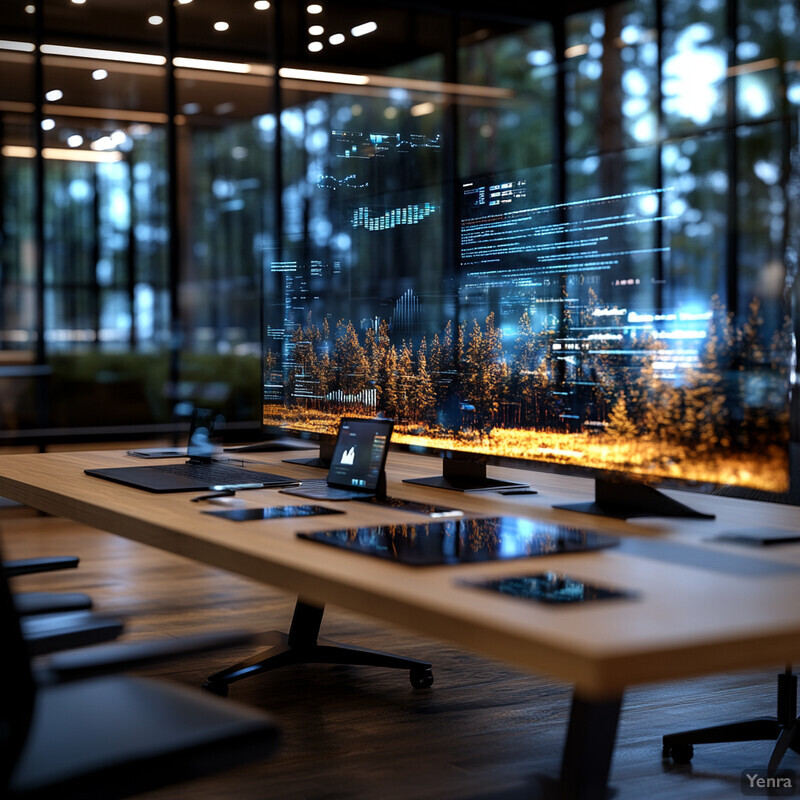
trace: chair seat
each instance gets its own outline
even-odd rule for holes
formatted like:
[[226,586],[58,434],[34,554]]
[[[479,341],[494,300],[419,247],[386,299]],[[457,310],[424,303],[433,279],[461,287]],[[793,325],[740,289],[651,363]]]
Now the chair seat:
[[30,733],[11,779],[10,798],[57,797],[61,800],[80,797],[101,797],[107,800],[146,791],[173,781],[199,776],[269,755],[277,745],[278,731],[269,714],[193,689],[156,679],[115,676],[40,688],[37,697]]

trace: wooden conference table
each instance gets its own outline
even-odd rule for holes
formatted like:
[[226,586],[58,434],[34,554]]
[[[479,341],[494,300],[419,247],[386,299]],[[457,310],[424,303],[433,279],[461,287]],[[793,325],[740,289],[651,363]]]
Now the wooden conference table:
[[[318,611],[316,630],[325,604],[335,604],[572,684],[573,704],[562,760],[561,790],[564,797],[596,798],[604,795],[623,692],[626,686],[800,660],[800,544],[747,548],[712,540],[722,532],[773,528],[800,531],[799,508],[713,496],[668,491],[698,510],[716,514],[716,520],[654,518],[623,521],[553,509],[551,504],[592,499],[594,486],[590,480],[503,468],[492,469],[492,476],[532,483],[538,495],[501,495],[497,491],[466,494],[401,483],[403,478],[441,473],[441,460],[391,452],[387,466],[388,495],[450,506],[476,516],[512,515],[588,528],[621,537],[619,546],[593,552],[550,555],[542,558],[441,566],[412,567],[299,539],[295,532],[427,521],[422,515],[352,502],[329,504],[346,511],[343,515],[237,523],[201,513],[219,507],[190,501],[196,493],[156,495],[84,475],[84,468],[144,464],[116,451],[13,454],[0,459],[0,496],[296,593],[299,598],[293,629],[300,611]],[[633,597],[559,607],[505,596],[467,585],[464,581],[544,572],[561,572],[589,583],[628,590]],[[301,479],[320,478],[321,471],[281,462],[281,456],[298,454],[246,454],[247,466]],[[312,502],[268,489],[242,492],[237,496],[253,507]]]

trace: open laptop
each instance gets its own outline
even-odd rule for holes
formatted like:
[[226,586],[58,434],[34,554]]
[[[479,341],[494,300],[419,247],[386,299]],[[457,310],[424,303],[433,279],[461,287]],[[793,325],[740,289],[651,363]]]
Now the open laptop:
[[220,415],[207,409],[194,409],[187,448],[188,461],[180,464],[165,464],[125,467],[86,469],[86,474],[152,492],[165,493],[221,489],[274,488],[298,484],[298,480],[272,474],[213,462],[213,457],[219,453],[213,434],[225,420]]
[[340,423],[330,468],[326,479],[303,481],[299,487],[280,489],[284,493],[319,500],[341,500],[360,499],[373,496],[383,489],[385,464],[394,422],[386,419],[368,419],[344,417]]

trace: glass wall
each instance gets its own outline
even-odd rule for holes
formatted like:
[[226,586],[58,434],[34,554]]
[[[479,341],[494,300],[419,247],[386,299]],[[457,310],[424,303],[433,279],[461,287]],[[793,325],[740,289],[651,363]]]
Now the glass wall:
[[429,339],[454,312],[442,304],[421,310],[417,295],[434,296],[452,277],[457,258],[460,184],[474,176],[535,168],[541,205],[658,189],[650,199],[653,222],[637,231],[642,273],[607,291],[606,303],[676,304],[668,289],[683,274],[702,275],[702,293],[745,320],[757,300],[762,318],[773,321],[796,272],[798,213],[797,121],[800,104],[800,21],[794,0],[624,1],[572,13],[568,2],[556,22],[502,1],[480,16],[431,4],[424,12],[399,3],[314,5],[286,0],[203,4],[189,0],[119,0],[112,5],[64,0],[13,0],[0,7],[0,232],[0,382],[7,387],[2,426],[8,432],[40,427],[159,425],[190,404],[213,405],[230,419],[258,424],[262,389],[262,298],[266,296],[268,348],[278,352],[304,323],[290,307],[293,291],[315,299],[318,319],[361,319],[366,331],[377,311],[361,298],[384,296],[419,315]]

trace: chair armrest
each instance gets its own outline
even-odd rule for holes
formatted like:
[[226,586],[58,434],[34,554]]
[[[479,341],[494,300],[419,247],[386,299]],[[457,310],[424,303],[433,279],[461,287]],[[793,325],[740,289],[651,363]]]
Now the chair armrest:
[[74,556],[56,556],[52,557],[41,557],[35,558],[10,560],[4,561],[2,565],[8,577],[15,577],[29,574],[54,571],[77,567],[79,562],[79,558]]
[[123,631],[124,623],[114,616],[85,611],[48,614],[21,617],[19,625],[30,656],[37,656],[107,642],[120,636]]
[[256,644],[259,642],[259,635],[244,631],[195,634],[177,638],[110,643],[89,648],[58,652],[36,662],[37,683],[63,683],[136,668],[226,648]]

